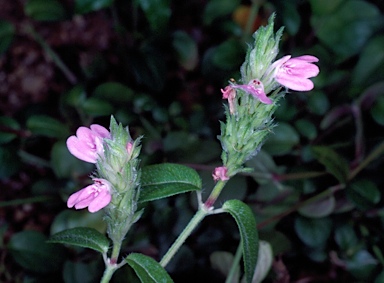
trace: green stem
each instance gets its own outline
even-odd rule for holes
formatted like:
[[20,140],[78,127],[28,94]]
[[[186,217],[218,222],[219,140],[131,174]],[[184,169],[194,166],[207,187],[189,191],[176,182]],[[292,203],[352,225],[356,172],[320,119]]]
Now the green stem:
[[106,283],[110,282],[111,278],[115,271],[116,271],[117,267],[116,265],[106,264],[106,268],[104,272],[103,276],[100,282],[101,283]]
[[111,264],[116,264],[118,260],[119,255],[121,247],[121,242],[122,244],[121,240],[120,242],[115,243],[114,242],[112,251],[111,256],[111,260],[110,258]]
[[200,208],[196,213],[189,223],[173,244],[169,249],[160,262],[161,266],[165,267],[169,262],[185,241],[197,226],[209,212],[210,211],[203,209],[205,208]]
[[216,184],[211,193],[204,204],[205,208],[208,210],[211,208],[219,196],[222,190],[227,182],[228,181],[223,181],[219,180]]
[[[234,282],[233,278],[235,276],[239,269],[239,265],[242,255],[242,244],[240,240],[240,242],[232,262],[231,268],[226,279],[225,283],[229,283]],[[238,280],[238,278],[236,278],[237,279],[235,282],[239,281]]]

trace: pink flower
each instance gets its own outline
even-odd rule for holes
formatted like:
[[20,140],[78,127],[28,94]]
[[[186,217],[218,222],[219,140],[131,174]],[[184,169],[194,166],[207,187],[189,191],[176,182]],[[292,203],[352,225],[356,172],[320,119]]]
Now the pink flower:
[[275,69],[275,78],[277,82],[284,86],[293,90],[300,91],[308,91],[313,89],[314,85],[312,81],[307,78],[309,78],[317,76],[319,72],[319,68],[311,63],[318,62],[318,58],[310,55],[306,55],[298,57],[292,58],[291,59],[291,55],[287,55],[276,61],[272,65]]
[[223,95],[222,98],[224,99],[228,99],[229,109],[231,114],[234,114],[236,110],[236,107],[234,102],[235,100],[236,95],[236,91],[230,86],[226,86],[224,90],[222,88],[221,91]]
[[89,212],[93,213],[98,211],[106,206],[110,203],[111,199],[111,185],[106,179],[93,178],[94,184],[88,186],[77,192],[73,194],[68,198],[67,205],[70,208],[75,207],[76,209],[80,209],[88,207]]
[[256,79],[252,79],[248,84],[244,85],[232,85],[231,87],[235,89],[241,89],[250,94],[261,102],[265,104],[272,104],[272,100],[266,96],[263,83],[260,80]]
[[132,142],[128,142],[126,146],[126,148],[128,155],[131,155],[133,150],[133,143]]
[[216,167],[212,175],[214,181],[220,181],[218,180],[224,181],[229,180],[229,176],[228,178],[227,173],[228,169],[224,166],[220,167]]
[[67,147],[71,154],[80,159],[84,161],[92,163],[96,163],[100,155],[103,154],[103,138],[110,138],[110,134],[108,130],[101,126],[96,124],[90,125],[90,129],[86,127],[79,127],[76,133],[76,136],[72,136],[67,139]]

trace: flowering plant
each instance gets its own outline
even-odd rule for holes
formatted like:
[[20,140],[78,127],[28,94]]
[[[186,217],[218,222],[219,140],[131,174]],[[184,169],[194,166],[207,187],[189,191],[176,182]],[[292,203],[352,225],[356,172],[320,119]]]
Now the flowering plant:
[[[313,89],[313,83],[308,79],[318,75],[319,69],[314,63],[318,61],[316,57],[308,55],[293,58],[289,55],[276,60],[282,29],[274,33],[274,15],[266,26],[259,29],[254,35],[254,42],[249,48],[246,59],[241,68],[241,85],[232,80],[222,91],[223,99],[228,99],[228,106],[225,106],[226,121],[221,123],[221,134],[218,138],[222,148],[222,165],[215,168],[212,175],[215,185],[207,199],[203,201],[201,192],[202,184],[198,175],[193,169],[180,165],[167,163],[155,165],[142,169],[139,162],[140,150],[140,138],[133,140],[128,129],[119,124],[111,116],[110,131],[99,125],[78,128],[75,136],[69,137],[67,141],[68,150],[76,157],[84,161],[96,164],[96,169],[92,177],[93,184],[87,186],[69,197],[67,203],[69,208],[83,209],[87,207],[90,213],[104,210],[104,219],[107,224],[107,234],[112,243],[112,252],[109,251],[108,239],[91,228],[76,228],[59,232],[51,237],[50,242],[71,244],[92,248],[102,253],[105,269],[101,282],[108,282],[116,270],[126,264],[133,268],[142,282],[172,282],[165,268],[192,232],[207,215],[229,213],[235,220],[240,232],[240,250],[244,259],[245,282],[253,282],[258,255],[259,244],[255,218],[250,208],[238,199],[227,200],[223,205],[218,205],[216,201],[227,182],[237,174],[252,171],[244,165],[252,157],[258,153],[268,135],[274,131],[273,113],[279,106],[278,102],[285,94],[287,88],[299,91],[307,91]],[[190,221],[159,262],[142,254],[132,253],[122,259],[119,255],[123,240],[134,223],[140,220],[144,209],[140,204],[189,191],[196,191],[198,203],[197,211]],[[85,232],[87,237],[82,238]]]

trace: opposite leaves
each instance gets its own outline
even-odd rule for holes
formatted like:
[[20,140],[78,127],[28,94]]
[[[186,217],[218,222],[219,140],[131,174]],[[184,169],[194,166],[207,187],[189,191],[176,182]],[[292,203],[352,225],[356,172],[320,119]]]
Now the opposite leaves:
[[193,169],[183,165],[175,164],[166,163],[162,164],[152,165],[142,168],[141,183],[140,202],[145,202],[163,198],[182,193],[192,191],[200,190],[202,186],[201,180],[197,172]]
[[143,283],[173,283],[173,281],[165,270],[158,262],[151,258],[147,256],[140,254],[136,253],[132,253],[124,259],[128,262],[127,263],[132,267],[137,275]]
[[246,282],[251,283],[252,281],[257,261],[258,253],[258,234],[256,226],[256,222],[253,214],[250,208],[244,203],[238,200],[230,200],[225,202],[223,206],[223,210],[231,214],[236,221],[240,232],[241,239],[243,252],[244,266]]
[[78,227],[76,228],[68,229],[58,233],[52,235],[48,241],[50,243],[57,243],[73,245],[92,249],[97,251],[103,254],[107,252],[109,248],[109,240],[102,234],[96,230],[92,228],[84,227]]

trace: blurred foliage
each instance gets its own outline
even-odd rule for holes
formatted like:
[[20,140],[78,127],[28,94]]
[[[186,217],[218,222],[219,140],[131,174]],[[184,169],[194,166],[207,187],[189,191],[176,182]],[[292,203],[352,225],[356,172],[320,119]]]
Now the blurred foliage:
[[[278,124],[259,154],[247,163],[255,171],[232,179],[220,198],[220,204],[235,197],[247,203],[257,218],[260,239],[269,243],[274,257],[269,271],[263,271],[264,282],[310,281],[315,282],[384,282],[384,201],[383,196],[384,108],[384,3],[379,0],[328,0],[180,1],[158,0],[133,1],[89,0],[62,1],[29,0],[25,1],[5,1],[0,12],[0,180],[1,282],[97,282],[102,268],[102,260],[91,250],[46,243],[47,236],[68,228],[85,227],[105,233],[101,214],[67,210],[66,203],[67,196],[85,185],[93,167],[76,159],[66,150],[65,139],[80,126],[95,123],[107,126],[111,113],[120,122],[128,126],[135,137],[143,135],[142,166],[166,162],[186,164],[198,170],[203,181],[203,197],[208,194],[212,183],[211,172],[220,161],[220,146],[216,138],[219,132],[219,120],[224,119],[220,88],[225,87],[229,78],[237,79],[251,35],[274,12],[278,13],[276,26],[286,26],[279,56],[309,54],[319,57],[320,75],[314,79],[315,89],[311,93],[288,93],[274,116]],[[234,257],[240,236],[233,220],[222,215],[205,219],[167,268],[175,282],[224,282],[223,270]],[[157,200],[146,207],[143,216],[124,242],[123,254],[131,254],[130,264],[135,265],[149,258],[137,256],[136,251],[159,260],[191,217],[196,205],[195,193],[190,193]],[[132,268],[126,267],[116,273],[112,282],[139,282]],[[244,276],[244,270],[238,270],[237,278]]]

